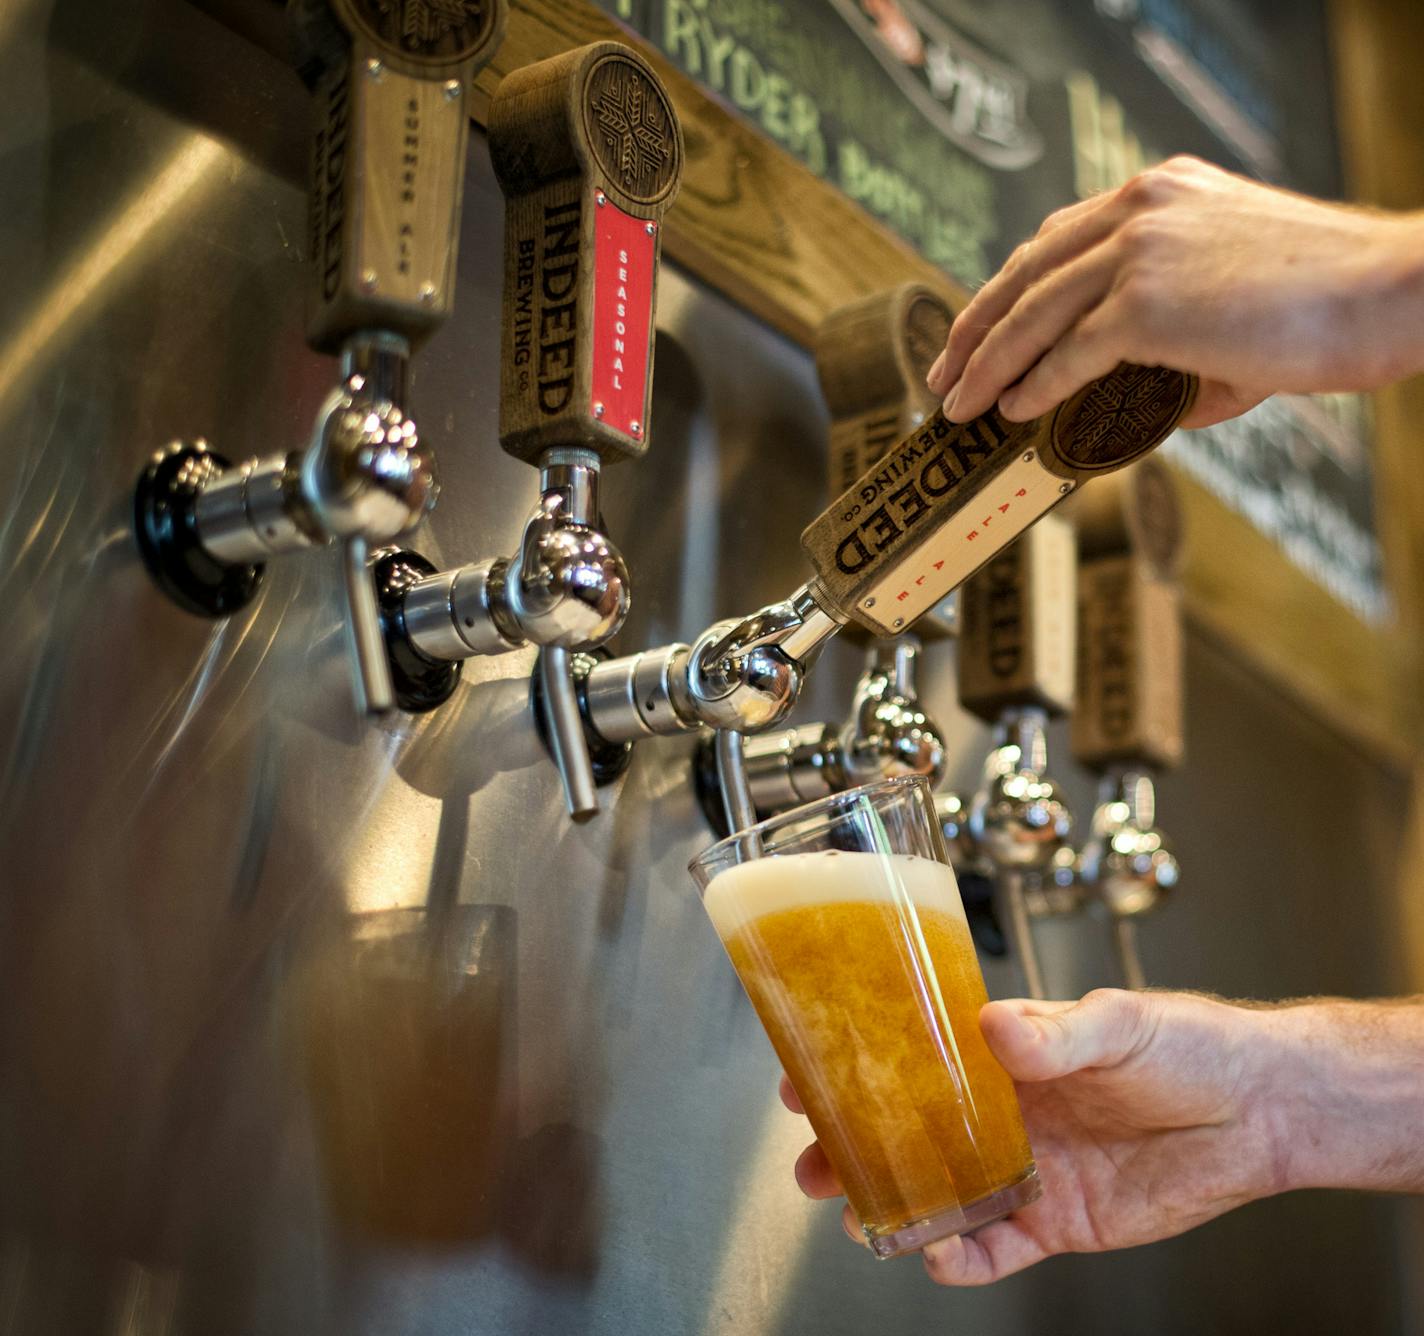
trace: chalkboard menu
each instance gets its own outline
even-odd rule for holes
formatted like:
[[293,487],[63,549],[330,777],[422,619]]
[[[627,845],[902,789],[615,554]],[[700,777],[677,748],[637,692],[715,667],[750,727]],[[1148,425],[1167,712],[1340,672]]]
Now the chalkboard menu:
[[[1119,183],[1152,161],[1183,151],[1316,195],[1339,196],[1340,176],[1332,103],[1325,0],[890,0],[596,0],[603,9],[660,50],[703,88],[968,286],[982,281],[1053,209]],[[1175,436],[1168,448],[1178,464],[1273,539],[1286,555],[1366,621],[1390,615],[1375,524],[1366,408],[1358,399],[1275,399],[1233,424]]]

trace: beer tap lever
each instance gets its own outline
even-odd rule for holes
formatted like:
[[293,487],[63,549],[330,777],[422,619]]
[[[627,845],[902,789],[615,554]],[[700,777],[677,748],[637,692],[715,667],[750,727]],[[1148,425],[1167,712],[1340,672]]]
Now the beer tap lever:
[[1179,765],[1183,755],[1183,686],[1179,574],[1184,548],[1184,525],[1175,483],[1163,464],[1150,459],[1075,505],[1071,514],[1077,525],[1079,550],[1078,613],[1082,651],[1070,740],[1076,760],[1102,777],[1088,836],[1070,867],[1077,886],[1107,910],[1123,976],[1129,987],[1144,987],[1145,977],[1138,950],[1137,919],[1159,907],[1179,884],[1181,865],[1157,823],[1154,776]]
[[629,46],[603,41],[515,70],[497,87],[489,112],[490,153],[506,203],[500,418],[501,448],[540,471],[540,493],[512,556],[489,558],[440,572],[415,553],[389,554],[375,570],[397,698],[405,710],[425,711],[449,699],[464,659],[536,645],[542,654],[532,680],[536,720],[561,774],[570,815],[581,821],[597,813],[596,770],[580,723],[573,664],[616,634],[630,608],[629,575],[619,550],[604,531],[598,493],[604,464],[643,456],[649,441],[655,300],[663,216],[676,195],[682,159],[681,131],[668,94],[649,64]]
[[[267,558],[310,548],[339,544],[358,704],[365,713],[383,713],[395,700],[379,628],[380,615],[366,568],[368,552],[420,521],[437,495],[434,465],[409,413],[405,381],[411,349],[437,329],[451,311],[468,122],[468,94],[475,71],[491,57],[502,33],[505,0],[477,0],[438,24],[412,25],[360,0],[297,0],[290,6],[299,72],[312,90],[317,114],[309,205],[314,246],[309,344],[319,352],[340,353],[340,382],[319,410],[307,448],[249,460],[236,468],[200,440],[176,443],[156,456],[140,479],[134,501],[135,533],[141,554],[156,583],[187,611],[220,618],[241,609],[257,593]],[[418,131],[422,150],[412,155],[406,141]]]
[[826,642],[851,621],[877,634],[897,634],[911,625],[1082,482],[1122,467],[1145,455],[1168,435],[1195,400],[1196,378],[1170,371],[1124,364],[1044,417],[1024,424],[1007,423],[992,412],[967,424],[951,424],[937,411],[882,458],[803,532],[802,545],[816,574],[789,598],[738,621],[717,623],[690,646],[681,642],[600,662],[575,662],[586,737],[596,747],[624,747],[646,737],[694,732],[703,727],[753,733],[777,726],[792,709],[805,674]]

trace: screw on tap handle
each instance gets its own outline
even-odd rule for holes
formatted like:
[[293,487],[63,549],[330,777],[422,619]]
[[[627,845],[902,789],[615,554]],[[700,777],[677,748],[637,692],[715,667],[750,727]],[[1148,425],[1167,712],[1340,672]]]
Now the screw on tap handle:
[[504,450],[534,465],[550,450],[578,446],[595,451],[606,461],[643,455],[648,440],[656,287],[663,215],[676,194],[683,156],[682,132],[668,94],[646,59],[618,42],[598,42],[513,71],[501,83],[490,105],[489,126],[491,159],[506,199],[500,430]]
[[313,91],[317,119],[311,163],[310,232],[313,256],[311,316],[307,335],[313,347],[331,353],[358,330],[379,329],[399,333],[417,344],[442,324],[452,309],[469,117],[467,95],[475,71],[489,61],[502,37],[507,0],[467,0],[421,17],[412,5],[392,5],[381,0],[294,0],[290,7],[298,69]]
[[1164,440],[1195,401],[1196,378],[1169,370],[1122,364],[1111,374],[1091,383],[1051,413],[1026,423],[1010,423],[993,411],[964,424],[952,424],[938,411],[849,488],[802,533],[802,544],[817,573],[815,594],[823,606],[848,616],[879,635],[893,635],[906,628],[1081,483],[1135,461]]

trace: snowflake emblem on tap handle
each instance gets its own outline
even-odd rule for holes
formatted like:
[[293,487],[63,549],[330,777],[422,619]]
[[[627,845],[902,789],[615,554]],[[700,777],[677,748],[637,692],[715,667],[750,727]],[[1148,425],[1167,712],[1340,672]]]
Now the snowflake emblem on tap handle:
[[1170,369],[1123,363],[1113,372],[1079,391],[1055,411],[1052,427],[1052,442],[1061,458],[1079,471],[1090,472],[1114,469],[1152,448],[1169,433],[1186,409],[1193,387],[1193,379]]
[[441,67],[468,58],[486,41],[496,16],[495,7],[487,0],[338,0],[339,5],[350,13],[360,27],[380,45],[423,66]]
[[588,83],[589,136],[608,177],[628,195],[642,203],[653,203],[668,191],[675,177],[677,166],[676,140],[671,111],[660,89],[636,66],[615,54],[600,62],[591,72]]

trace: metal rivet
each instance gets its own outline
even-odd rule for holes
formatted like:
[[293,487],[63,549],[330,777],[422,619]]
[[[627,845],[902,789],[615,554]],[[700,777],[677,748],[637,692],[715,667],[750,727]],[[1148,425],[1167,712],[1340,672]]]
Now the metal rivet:
[[378,284],[378,277],[377,272],[371,269],[367,269],[362,272],[361,277],[361,285],[364,290],[368,291],[374,291]]
[[904,625],[904,618],[897,618],[892,623],[893,627],[897,629]]
[[1067,495],[1073,488],[1074,484],[1071,482],[1065,482],[1059,487],[1060,494]]
[[371,58],[366,61],[366,72],[368,77],[373,80],[378,82],[383,79],[385,71],[383,64],[379,59]]
[[419,296],[422,303],[429,304],[433,304],[437,295],[437,290],[434,284],[430,282],[425,282],[421,287],[419,291]]
[[871,608],[875,606],[876,602],[876,598],[872,596],[865,600],[863,606],[867,608]]
[[595,191],[595,199],[597,207],[603,207],[607,202],[607,197],[601,189]]
[[630,422],[629,427],[631,435],[637,436],[642,433],[642,425],[640,421],[635,419]]
[[654,236],[657,229],[655,223],[650,222],[645,225],[645,231],[647,235]]
[[1034,451],[1030,450],[1023,455],[1022,460],[1023,463],[1030,463],[1035,459]]
[[596,418],[603,418],[605,411],[605,405],[600,401],[595,401],[593,405],[593,413]]
[[459,97],[462,91],[462,86],[460,80],[452,79],[445,82],[443,86],[444,95],[447,101],[454,101]]

